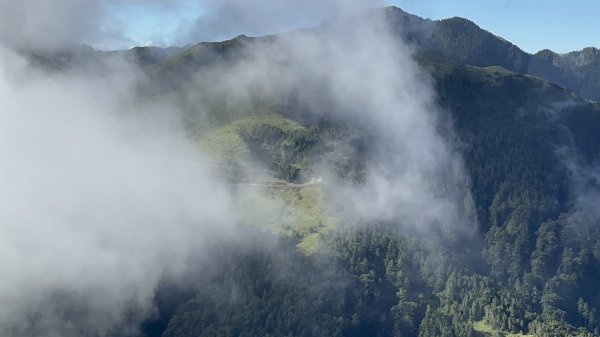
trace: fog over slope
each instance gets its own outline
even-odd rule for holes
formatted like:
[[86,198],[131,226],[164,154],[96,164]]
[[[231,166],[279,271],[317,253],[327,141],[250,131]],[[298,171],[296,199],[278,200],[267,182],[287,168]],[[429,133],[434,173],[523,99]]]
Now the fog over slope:
[[[136,66],[118,58],[105,61],[103,75],[76,69],[61,73],[49,73],[31,66],[18,52],[30,49],[57,50],[83,37],[70,34],[85,26],[84,33],[95,31],[90,10],[97,2],[51,4],[31,18],[20,16],[32,29],[11,31],[11,25],[1,25],[2,45],[0,52],[0,158],[0,294],[0,333],[13,336],[84,336],[136,334],[137,324],[153,314],[153,294],[162,277],[183,272],[189,257],[201,256],[207,240],[236,238],[236,224],[244,221],[231,202],[232,192],[218,176],[208,171],[210,162],[189,141],[176,106],[138,95],[137,88],[146,79]],[[255,91],[276,100],[295,95],[308,113],[330,117],[361,129],[372,137],[367,147],[369,159],[364,181],[359,185],[334,180],[326,165],[314,169],[331,182],[328,187],[331,197],[348,205],[350,220],[393,220],[419,230],[471,230],[474,219],[469,210],[468,183],[452,141],[451,126],[441,122],[430,81],[413,60],[411,50],[391,34],[381,17],[343,17],[317,32],[294,32],[266,43],[248,46],[245,59],[197,75],[199,80],[223,89],[230,99],[242,102]],[[2,2],[2,8],[10,8],[12,15],[31,11],[32,1],[19,4]],[[187,165],[176,158],[171,148],[183,153],[199,165]],[[342,14],[349,15],[349,9],[363,9],[363,2],[346,3]],[[288,15],[287,8],[275,6],[269,16]],[[271,8],[272,1],[257,4],[257,9]],[[199,104],[197,114],[207,107]]]
[[[393,220],[425,230],[435,227],[446,227],[449,231],[473,229],[473,217],[464,201],[468,197],[468,180],[464,175],[461,158],[455,147],[452,130],[445,114],[436,107],[432,81],[412,58],[412,50],[390,32],[382,13],[370,16],[349,16],[329,23],[316,32],[295,32],[279,36],[274,39],[247,45],[245,53],[249,56],[228,70],[217,68],[219,76],[211,77],[211,84],[220,88],[233,97],[248,97],[251,89],[265,92],[275,99],[294,97],[305,118],[329,118],[339,123],[361,130],[370,137],[365,147],[369,163],[363,184],[353,185],[330,176],[325,180],[335,182],[334,199],[348,206],[350,218],[358,222],[378,220]],[[314,169],[325,177],[332,172],[326,165]],[[205,73],[200,73],[199,78],[207,77]],[[427,206],[429,212],[420,211]]]
[[[27,69],[22,59],[3,50],[0,67],[3,108],[1,119],[0,153],[2,157],[0,181],[3,187],[0,197],[1,268],[0,297],[5,305],[0,312],[3,329],[8,326],[6,334],[16,336],[22,328],[25,335],[38,335],[43,331],[49,335],[102,333],[149,314],[154,288],[164,272],[180,272],[188,255],[201,249],[208,236],[219,236],[234,220],[225,188],[201,166],[191,168],[176,160],[168,148],[184,150],[190,147],[176,121],[152,110],[170,108],[137,106],[132,95],[136,78],[127,65],[113,65],[115,73],[93,79],[83,74],[52,76]],[[65,317],[75,317],[76,322],[60,321]],[[173,117],[177,111],[168,111]]]

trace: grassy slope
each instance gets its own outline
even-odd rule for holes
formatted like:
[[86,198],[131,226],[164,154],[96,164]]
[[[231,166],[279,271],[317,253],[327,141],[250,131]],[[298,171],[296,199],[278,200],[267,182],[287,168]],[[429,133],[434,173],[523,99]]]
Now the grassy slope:
[[[326,211],[324,205],[325,191],[319,186],[295,187],[277,187],[243,185],[238,186],[236,203],[241,210],[247,223],[254,226],[265,226],[279,233],[299,240],[298,247],[307,254],[312,254],[318,250],[321,235],[335,227],[335,219],[329,216]],[[255,162],[252,152],[240,133],[267,126],[280,130],[286,135],[307,129],[298,123],[275,114],[265,114],[241,118],[233,121],[206,133],[198,135],[198,146],[202,151],[210,154],[216,163],[245,167]],[[271,172],[264,170],[245,178],[248,183],[276,182],[281,180],[274,178]]]
[[534,335],[526,334],[518,334],[506,333],[495,330],[492,326],[483,320],[481,321],[473,322],[473,327],[475,331],[479,337],[497,336],[506,337],[535,337]]
[[206,133],[202,133],[197,135],[198,144],[201,149],[213,155],[216,160],[223,163],[230,162],[241,164],[248,163],[252,161],[250,150],[241,135],[241,132],[252,130],[265,125],[277,128],[287,134],[299,130],[305,129],[302,125],[289,119],[281,117],[280,115],[268,113],[268,114],[255,115],[234,120]]

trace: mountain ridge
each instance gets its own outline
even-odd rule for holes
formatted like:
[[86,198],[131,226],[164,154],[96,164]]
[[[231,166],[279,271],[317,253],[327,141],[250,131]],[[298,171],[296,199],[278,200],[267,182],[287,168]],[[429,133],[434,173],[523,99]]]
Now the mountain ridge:
[[[564,53],[557,53],[548,49],[544,49],[532,54],[524,51],[506,39],[482,28],[469,19],[457,17],[435,20],[425,18],[406,12],[394,5],[373,10],[366,15],[384,15],[395,33],[403,38],[405,42],[415,47],[421,52],[435,53],[456,63],[480,67],[499,66],[515,72],[537,76],[573,90],[583,97],[596,101],[600,100],[600,50],[595,47],[587,47],[581,50]],[[278,34],[255,37],[241,35],[231,39],[218,42],[201,42],[185,47],[136,47],[126,50],[104,51],[95,51],[98,57],[120,55],[139,63],[143,67],[159,68],[166,63],[173,63],[178,58],[191,58],[201,62],[211,56],[220,54],[225,55],[230,50],[240,46],[240,43],[256,40],[263,40],[273,38]],[[83,46],[72,50],[60,52],[53,55],[41,55],[33,53],[31,59],[46,66],[61,68],[78,58],[88,57],[93,48]]]
[[[511,42],[480,27],[473,21],[460,17],[435,20],[419,17],[394,6],[389,6],[381,9],[373,10],[370,15],[384,14],[395,33],[402,37],[405,41],[419,50],[438,54],[456,63],[480,67],[499,66],[515,72],[537,76],[566,87],[591,100],[600,100],[600,66],[600,51],[594,47],[587,47],[582,50],[561,54],[546,49],[533,54],[527,53]],[[239,46],[239,42],[268,39],[278,35],[268,35],[260,37],[250,37],[243,35],[221,42],[201,42],[157,62],[158,65],[171,59],[191,54],[202,49],[213,48],[217,53],[222,53],[233,47]]]

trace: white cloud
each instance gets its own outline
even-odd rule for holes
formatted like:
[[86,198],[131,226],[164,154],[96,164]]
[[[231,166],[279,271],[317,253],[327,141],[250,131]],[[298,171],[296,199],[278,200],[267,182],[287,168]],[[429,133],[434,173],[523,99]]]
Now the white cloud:
[[134,67],[116,61],[106,66],[109,70],[101,75],[78,73],[48,75],[28,68],[25,61],[11,52],[0,48],[0,126],[0,273],[0,336],[98,336],[114,329],[122,337],[152,313],[154,291],[163,274],[181,271],[188,257],[201,250],[206,239],[226,233],[235,220],[229,207],[228,192],[202,165],[191,167],[175,159],[168,149],[194,152],[178,125],[177,110],[162,104],[148,106],[135,101],[135,87],[139,79]]
[[201,6],[205,9],[203,14],[198,17],[195,24],[183,38],[188,42],[207,40],[222,40],[242,34],[251,35],[261,35],[277,33],[298,28],[312,27],[333,16],[383,5],[383,1],[377,0],[331,0],[327,1],[317,0],[258,0],[254,1],[234,0],[200,0]]
[[95,30],[104,13],[99,1],[93,0],[21,0],[17,1],[7,0],[0,0],[0,42],[11,47],[23,49],[47,50],[64,47],[81,41],[81,37]]

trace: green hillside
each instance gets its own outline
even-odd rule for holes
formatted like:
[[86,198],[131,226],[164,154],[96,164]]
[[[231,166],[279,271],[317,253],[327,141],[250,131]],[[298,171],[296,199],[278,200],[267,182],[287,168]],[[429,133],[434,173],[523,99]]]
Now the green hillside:
[[[329,213],[322,203],[328,192],[328,185],[300,186],[312,177],[311,164],[324,158],[337,165],[340,178],[360,180],[361,168],[368,163],[358,147],[350,151],[335,148],[336,141],[351,136],[368,140],[368,134],[356,126],[336,125],[333,120],[306,123],[306,116],[293,109],[283,111],[268,104],[257,110],[226,112],[216,128],[194,132],[200,148],[213,154],[216,162],[237,166],[266,162],[260,174],[248,174],[271,199],[271,204],[257,205],[240,193],[239,207],[246,210],[248,224],[282,235],[288,255],[283,266],[275,253],[233,247],[228,262],[204,271],[197,281],[199,291],[174,314],[163,336],[476,336],[597,336],[597,309],[600,299],[595,291],[600,269],[600,234],[593,219],[573,223],[575,212],[570,175],[556,149],[566,149],[586,163],[596,163],[600,151],[600,108],[566,89],[536,77],[515,73],[497,65],[482,68],[458,64],[433,54],[421,53],[418,61],[434,76],[439,102],[456,130],[470,180],[480,231],[480,237],[442,237],[434,232],[424,236],[397,232],[397,225],[383,223],[355,227]],[[273,214],[286,213],[280,222],[272,222]],[[185,56],[166,62],[187,62]]]

